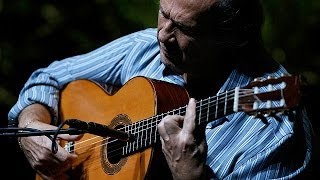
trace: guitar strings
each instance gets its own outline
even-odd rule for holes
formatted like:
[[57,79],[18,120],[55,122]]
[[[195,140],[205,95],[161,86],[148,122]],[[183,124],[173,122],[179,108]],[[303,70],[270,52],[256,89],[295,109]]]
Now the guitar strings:
[[[156,115],[150,118],[145,119],[140,122],[145,121],[150,121],[148,120],[155,118],[156,116],[156,118],[160,116],[163,116],[169,114],[176,114],[173,112],[177,110],[176,109],[165,113]],[[214,99],[214,101],[212,102],[210,102],[206,104],[203,105],[205,105],[217,102],[215,101],[217,99]],[[135,125],[136,124],[138,123],[134,123],[129,125],[127,125],[131,127]],[[186,106],[182,107],[178,108],[180,109],[185,108]],[[125,130],[122,128],[117,129],[119,130]],[[148,126],[150,123],[145,125],[143,126]],[[224,95],[226,93],[223,93],[220,95]],[[210,98],[212,99],[214,98]],[[218,100],[219,102],[219,99]]]
[[[143,129],[139,131],[135,131],[135,134],[139,134],[139,132],[144,131],[145,131],[146,128],[143,126],[147,126],[148,128],[146,129],[150,129],[149,127],[151,123],[151,128],[155,125],[156,125],[158,121],[153,121],[150,123],[148,123],[141,126],[137,126],[141,129]],[[213,101],[206,104],[202,104],[205,105],[215,103],[217,102],[215,101]],[[95,136],[94,138],[88,139],[84,141],[81,142],[85,142],[96,138]],[[173,110],[172,112],[176,111],[177,110]],[[131,126],[135,126],[133,125],[128,125]],[[158,116],[162,116],[164,115],[160,115]],[[82,143],[80,142],[76,144]],[[167,113],[170,114],[170,112]],[[150,119],[145,119],[148,120]],[[209,105],[208,107],[210,107]],[[219,112],[221,112],[220,110]],[[185,113],[184,111],[183,113]]]
[[[142,132],[146,131],[144,127],[145,126],[147,126],[147,129],[149,129],[149,125],[154,126],[154,124],[157,125],[160,120],[156,119],[155,123],[153,120],[151,123],[143,124],[142,126]],[[157,115],[156,117],[164,117],[162,116],[170,114],[170,112],[174,112],[178,111],[179,113],[177,114],[181,114],[180,110],[185,110],[185,107],[181,107],[181,108],[168,112],[164,114]],[[210,98],[209,96],[208,103],[203,105],[208,105],[208,108],[212,107],[210,105],[211,103],[222,104],[218,101],[210,102]],[[135,123],[127,126],[132,127],[133,127],[137,125],[138,124],[137,122]],[[98,160],[100,161],[100,158],[97,158],[97,156],[94,156],[96,162],[97,159]],[[114,142],[118,140],[114,140],[112,141],[108,141],[105,145],[109,143],[110,142]],[[103,138],[103,140],[107,140],[111,138],[108,137],[107,138]],[[243,106],[244,104],[239,103],[239,107]],[[151,119],[146,119],[142,121],[149,122],[146,120],[150,120]],[[96,165],[98,166],[95,166],[100,168],[100,166],[98,163]],[[227,108],[228,108],[232,107],[228,104]],[[141,132],[141,130],[136,131],[139,133]],[[90,161],[91,163],[89,164],[95,163],[95,162]],[[204,100],[199,102],[200,103],[204,102]],[[201,116],[200,114],[199,118],[202,119]],[[217,95],[219,96],[223,95],[221,94]],[[159,134],[156,134],[156,136],[159,136]],[[153,136],[149,137],[151,138],[155,137]],[[91,140],[94,139],[96,138],[91,138]],[[257,100],[259,101],[259,99],[254,99]],[[247,94],[247,96],[251,96],[249,95]],[[139,125],[139,129],[141,128]],[[221,110],[218,111],[221,112]],[[185,113],[185,111],[182,112]],[[121,127],[120,131],[122,129]],[[142,137],[144,137],[143,134]],[[246,96],[241,96],[244,97]],[[197,108],[198,110],[198,105]],[[200,111],[201,113],[201,108]],[[211,99],[213,99],[212,97]],[[226,101],[228,101],[227,99]],[[98,157],[100,157],[99,155]],[[201,105],[202,107],[202,104]],[[208,115],[207,116],[208,118]]]
[[[203,104],[200,105],[202,106],[197,106],[197,109],[204,107],[204,108],[208,107],[209,108],[213,106],[209,104],[215,104],[213,103],[220,104],[224,102],[225,101],[217,99],[219,100],[215,100],[210,102],[210,99],[216,99],[214,98],[210,98],[200,101],[202,102],[198,101],[197,104],[207,101],[207,103]],[[143,126],[138,126],[140,130],[136,131],[135,134],[139,134],[139,133],[147,131],[149,129],[150,129],[149,125],[151,124],[151,127],[158,124],[158,123],[162,119],[156,119],[156,121],[151,121],[151,123],[141,125]],[[108,153],[108,158],[110,158],[124,155],[121,153],[114,153],[117,151],[119,152],[119,149],[124,148],[124,146],[119,146],[119,142],[118,144],[112,146],[112,148],[118,148],[114,150],[109,152]],[[165,115],[172,113],[174,114],[175,111],[179,111],[179,115],[181,113],[185,113],[185,107],[181,107],[178,109],[173,110],[166,113],[157,115],[156,117],[162,117]],[[120,140],[115,139],[111,141],[108,141],[109,137],[105,138],[103,138],[103,139],[92,144],[91,145],[102,141],[106,141],[106,143],[99,146],[95,146],[94,148],[98,148],[101,146],[105,145],[106,146],[106,148],[109,143],[113,143]],[[153,133],[151,134],[155,134],[155,136],[153,135],[144,139],[145,143],[148,139],[148,138],[153,139],[157,139],[158,136],[159,138],[159,134]],[[252,91],[250,90],[243,90],[244,93],[238,96],[241,97],[249,96],[251,95],[247,93]],[[232,100],[234,98],[229,98],[230,96],[233,97],[234,93],[231,94],[224,97],[226,97],[226,101]],[[96,156],[90,158],[92,159],[96,159],[100,161],[100,155],[99,154]],[[154,117],[143,120],[148,122],[148,120],[154,119]],[[129,126],[134,127],[132,126],[136,126],[137,122],[136,123],[128,125]],[[95,138],[87,139],[86,141],[92,140],[99,137],[93,137]],[[139,144],[139,140],[137,142],[135,141],[131,144]],[[233,103],[232,106],[228,104],[227,108],[233,107]],[[142,133],[142,135],[140,139],[143,140],[142,138],[145,137]],[[81,147],[74,150],[78,150],[85,147]],[[243,105],[240,102],[239,107]],[[221,96],[224,94],[220,94],[217,96]],[[181,108],[184,111],[181,112]],[[223,110],[219,110],[220,113]],[[144,128],[144,126],[147,126],[147,128]],[[198,118],[202,119],[201,117]],[[122,128],[118,129],[121,130]],[[91,164],[95,162],[90,163]],[[78,142],[77,145],[79,144]]]
[[[220,96],[222,96],[227,97],[226,100],[222,100],[223,102],[226,101],[233,99],[228,97],[231,97],[233,97],[234,93],[224,96],[227,93],[222,93],[217,95],[217,98],[213,97],[202,100],[202,102],[208,101],[207,103],[203,104],[202,105],[202,106],[206,106],[204,109],[205,111],[206,107],[213,107],[209,105],[212,104],[219,104],[222,102],[218,102],[222,99],[216,99]],[[157,122],[161,120],[157,120],[155,121],[151,121],[151,123],[143,124],[142,126],[138,126],[138,127],[143,130],[136,131],[133,133],[138,134],[142,132],[145,132],[149,129],[153,127],[159,123]],[[162,117],[167,114],[173,113],[178,110],[179,112],[182,108],[184,111],[186,106],[185,106],[178,109],[173,110],[163,114],[157,115],[157,117],[161,116]],[[99,137],[95,137],[79,142],[77,142],[77,145],[84,143],[88,141],[95,139]],[[246,93],[243,94],[246,96],[248,95],[248,90],[246,90],[242,91]],[[106,139],[110,138],[108,137],[94,143],[98,143],[105,140]],[[114,141],[108,141],[107,144],[110,143],[117,141],[117,139],[112,140]],[[143,140],[142,139],[144,133],[143,133],[142,134],[141,138],[138,139],[137,144],[139,144],[139,139]],[[147,121],[151,119],[149,118],[150,119],[146,119],[143,121]],[[197,106],[197,107],[198,109],[203,107]],[[135,126],[131,124],[127,126]],[[84,148],[91,145],[87,145],[87,146],[81,148]],[[210,99],[212,99],[214,100],[210,102]],[[79,150],[80,148],[78,148],[74,150]],[[217,111],[220,112],[222,112],[222,110]],[[124,128],[120,128],[119,130],[123,129]],[[115,151],[119,150],[120,149],[116,149]],[[244,97],[242,94],[241,97]],[[196,102],[199,103],[200,103],[200,101]],[[185,113],[185,111],[181,112],[184,113]],[[146,126],[147,126],[147,128],[143,127]],[[229,93],[231,92],[233,91],[229,91]],[[146,141],[148,138],[144,140]],[[75,145],[71,145],[71,147],[73,146]],[[231,107],[230,105],[228,108]],[[150,136],[153,137],[154,139],[154,136]],[[199,117],[200,119],[202,118],[200,117]],[[121,148],[123,147],[122,145]],[[211,112],[210,114],[212,114]],[[135,140],[134,142],[136,142]],[[149,127],[150,126],[152,127]]]

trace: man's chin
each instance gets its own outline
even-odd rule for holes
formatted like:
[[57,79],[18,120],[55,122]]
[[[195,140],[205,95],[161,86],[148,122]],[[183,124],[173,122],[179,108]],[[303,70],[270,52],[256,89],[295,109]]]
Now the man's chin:
[[181,75],[185,73],[185,71],[183,67],[180,67],[171,62],[164,54],[161,54],[161,59],[160,59],[163,64],[169,69],[175,73],[179,74]]
[[184,74],[184,71],[181,69],[177,67],[171,63],[165,62],[162,63],[166,66],[166,68],[170,69],[173,73],[181,75]]

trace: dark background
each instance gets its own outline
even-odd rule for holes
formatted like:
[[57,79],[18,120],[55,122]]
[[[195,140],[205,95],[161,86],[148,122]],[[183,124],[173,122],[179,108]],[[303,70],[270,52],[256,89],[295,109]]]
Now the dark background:
[[[157,0],[93,0],[89,1],[81,0],[42,0],[38,1],[22,0],[17,1],[7,0],[0,0],[0,127],[6,127],[8,111],[16,101],[20,90],[29,76],[35,69],[46,66],[54,60],[58,60],[75,55],[86,53],[105,44],[118,37],[148,27],[156,27],[157,22],[158,4]],[[304,75],[308,83],[308,87],[305,92],[306,96],[303,101],[307,104],[309,114],[313,123],[315,135],[319,136],[320,126],[315,116],[317,103],[320,97],[320,55],[319,51],[320,13],[320,0],[291,0],[271,1],[263,0],[266,16],[263,31],[264,42],[269,51],[275,59],[286,67],[291,73]],[[0,175],[9,175],[11,179],[21,178],[26,179],[33,179],[33,171],[17,146],[15,138],[8,138],[0,137],[1,148],[1,166]],[[319,159],[314,165],[319,170]]]

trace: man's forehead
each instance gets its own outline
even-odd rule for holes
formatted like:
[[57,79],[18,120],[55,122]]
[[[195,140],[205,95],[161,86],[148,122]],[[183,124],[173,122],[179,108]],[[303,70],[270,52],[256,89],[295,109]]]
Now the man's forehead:
[[160,0],[160,5],[163,5],[170,6],[166,8],[180,8],[180,10],[186,9],[184,10],[190,10],[198,12],[206,11],[220,0]]
[[210,8],[219,0],[160,0],[160,6],[161,10],[170,15],[171,18],[176,21],[182,21],[191,25],[196,25],[193,23],[198,21],[198,20],[207,18],[206,15]]

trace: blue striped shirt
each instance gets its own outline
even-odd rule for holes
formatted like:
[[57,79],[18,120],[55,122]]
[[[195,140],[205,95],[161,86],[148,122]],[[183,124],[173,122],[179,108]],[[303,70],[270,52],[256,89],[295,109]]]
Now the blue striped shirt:
[[[308,119],[304,116],[299,117],[298,120],[293,120],[284,114],[280,116],[281,120],[270,117],[267,118],[267,123],[246,114],[242,112],[238,112],[219,119],[208,124],[206,130],[208,149],[207,165],[212,168],[215,178],[222,179],[271,179],[276,178],[289,179],[294,177],[300,173],[305,169],[309,162],[311,154],[310,133],[311,128]],[[46,68],[42,68],[34,71],[24,86],[19,95],[19,99],[9,112],[8,116],[9,120],[16,120],[22,109],[31,104],[35,103],[39,103],[47,105],[57,118],[58,111],[59,92],[65,84],[78,79],[90,79],[103,84],[112,84],[118,86],[122,85],[135,76],[144,76],[165,81],[179,85],[184,86],[185,82],[181,76],[170,73],[164,73],[165,66],[161,63],[158,44],[156,36],[156,30],[151,28],[130,34],[113,41],[91,52],[57,61],[55,61]],[[224,92],[247,84],[255,78],[243,73],[234,70],[221,88],[219,92]],[[281,65],[276,72],[266,72],[264,76],[272,75],[278,77],[287,71]],[[297,143],[295,134],[304,137],[304,144],[302,151],[296,152],[295,148],[302,145]],[[297,121],[301,123],[301,134],[296,133],[294,128]]]

